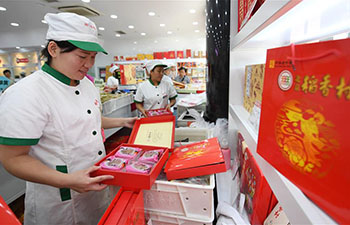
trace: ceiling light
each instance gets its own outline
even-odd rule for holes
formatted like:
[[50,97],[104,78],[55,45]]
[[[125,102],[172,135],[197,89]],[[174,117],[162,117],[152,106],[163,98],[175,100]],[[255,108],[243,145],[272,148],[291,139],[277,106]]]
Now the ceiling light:
[[225,15],[227,15],[227,11],[225,11]]
[[128,28],[130,29],[134,29],[134,26],[133,25],[129,25]]
[[145,36],[147,34],[145,33],[141,33],[142,36]]
[[200,32],[198,31],[200,30],[195,30],[196,33]]
[[137,44],[136,40],[134,43],[135,44]]
[[98,29],[102,31],[106,29],[103,27],[98,27]]
[[168,31],[167,34],[172,34],[172,31]]
[[4,7],[0,7],[0,11],[5,11],[8,10]]
[[121,35],[119,34],[115,34],[116,37],[121,37]]
[[191,24],[195,25],[198,25],[198,22],[194,22]]
[[157,39],[156,41],[155,39],[154,43],[158,43]]
[[117,19],[119,17],[116,15],[112,14],[110,17],[113,19]]
[[16,27],[20,25],[17,23],[10,23],[11,26],[16,26]]
[[220,18],[220,14],[218,14],[218,18]]
[[189,12],[193,14],[197,11],[195,9],[191,9]]
[[165,27],[165,24],[160,24],[160,27]]
[[17,46],[17,47],[14,48],[19,49],[21,48]]
[[86,3],[90,3],[90,0],[81,0],[81,1]]
[[45,45],[41,45],[42,48],[45,48]]
[[42,23],[47,24],[47,21],[43,20],[41,20]]
[[179,40],[176,40],[176,42],[179,42]]
[[151,16],[155,16],[155,13],[153,12],[149,12],[148,15]]

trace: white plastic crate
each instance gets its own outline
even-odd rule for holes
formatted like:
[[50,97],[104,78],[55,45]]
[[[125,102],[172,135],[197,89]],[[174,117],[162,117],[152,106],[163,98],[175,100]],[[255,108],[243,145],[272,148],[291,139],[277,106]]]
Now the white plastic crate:
[[191,219],[179,216],[176,216],[171,214],[161,213],[145,210],[145,217],[147,222],[148,220],[148,224],[157,225],[212,225],[212,222],[208,222],[200,220],[195,219]]
[[165,213],[186,218],[192,220],[199,220],[203,222],[210,223],[214,220],[214,201],[213,190],[215,186],[215,180],[214,175],[210,175],[209,181],[209,185],[205,185],[182,183],[175,180],[171,181],[156,180],[156,181],[150,190],[144,190],[144,204],[145,210],[157,213]]
[[175,128],[174,142],[187,142],[183,140],[189,139],[188,140],[188,142],[196,142],[204,140],[209,138],[213,135],[212,134],[211,130],[204,128],[194,128],[184,127]]

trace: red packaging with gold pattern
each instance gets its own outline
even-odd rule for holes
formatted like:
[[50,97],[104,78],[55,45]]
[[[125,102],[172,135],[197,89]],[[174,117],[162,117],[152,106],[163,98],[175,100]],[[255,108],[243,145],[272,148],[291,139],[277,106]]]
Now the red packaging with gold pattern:
[[258,146],[258,153],[280,172],[296,185],[313,201],[339,223],[350,224],[350,202],[347,196],[350,185],[350,148],[349,129],[350,121],[349,117],[350,107],[350,39],[336,40],[310,44],[295,45],[268,50],[266,63]]

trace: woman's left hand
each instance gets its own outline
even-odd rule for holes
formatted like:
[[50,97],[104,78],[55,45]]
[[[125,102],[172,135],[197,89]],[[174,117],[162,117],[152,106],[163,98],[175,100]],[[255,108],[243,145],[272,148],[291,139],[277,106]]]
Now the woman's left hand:
[[170,111],[171,107],[170,104],[168,104],[165,109]]
[[134,117],[132,118],[125,118],[124,125],[123,126],[125,127],[132,128],[135,122],[138,118],[139,117]]

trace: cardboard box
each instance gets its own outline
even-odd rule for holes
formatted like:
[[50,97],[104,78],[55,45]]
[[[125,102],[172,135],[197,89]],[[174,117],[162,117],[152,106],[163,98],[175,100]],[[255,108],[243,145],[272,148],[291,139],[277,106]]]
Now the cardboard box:
[[225,172],[226,168],[224,157],[221,151],[217,138],[212,138],[203,141],[175,148],[168,161],[164,169],[168,180],[179,179],[197,176],[205,175],[209,175],[214,173]]
[[260,103],[262,99],[263,85],[265,68],[265,64],[258,64],[256,65],[247,65],[245,68],[245,74],[244,95],[244,103],[243,105],[245,109],[249,112],[251,112],[253,107],[256,102]]
[[148,117],[161,116],[166,116],[173,115],[173,113],[168,109],[163,108],[161,109],[147,110],[146,113]]
[[138,119],[135,123],[129,139],[129,143],[142,145],[149,146],[155,146],[172,149],[174,148],[174,143],[175,121],[175,116],[171,115],[166,116],[150,117]]
[[144,205],[143,196],[143,191],[138,191],[130,190],[123,188],[121,188],[113,200],[100,220],[98,225],[108,225],[112,224],[121,225],[129,224],[138,225],[145,225]]
[[21,225],[21,224],[15,215],[9,207],[1,196],[0,197],[0,224],[13,225]]
[[244,207],[246,210],[251,224],[262,224],[272,209],[276,204],[277,200],[274,195],[263,174],[253,156],[249,149],[250,148],[246,148],[243,154],[244,159],[242,168],[241,181],[241,185],[240,187],[241,193],[245,194],[245,202]]
[[136,66],[131,64],[127,65],[119,65],[120,69],[120,74],[121,84],[124,85],[132,84],[136,84]]
[[350,39],[327,41],[317,43],[287,46],[268,50],[266,64],[259,134],[257,152],[283,175],[301,189],[306,195],[340,224],[350,224],[350,202],[347,194],[350,186],[350,162],[349,120],[350,102],[350,69],[349,65],[350,59]]
[[136,147],[140,148],[145,151],[159,149],[163,149],[164,151],[158,162],[154,165],[149,174],[145,174],[137,173],[122,171],[114,171],[106,169],[101,168],[90,175],[94,177],[101,175],[113,175],[114,179],[110,180],[106,180],[101,183],[112,185],[125,187],[129,188],[140,189],[150,189],[153,184],[161,171],[165,163],[168,158],[168,149],[154,146],[149,146],[130,144],[122,144],[119,146],[109,154],[102,159],[98,163],[94,164],[97,166],[101,164],[106,158],[115,154],[122,146],[131,147]]

